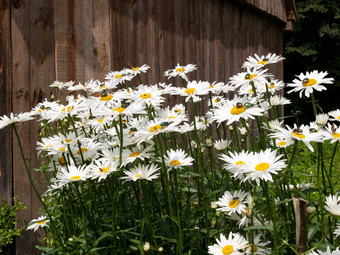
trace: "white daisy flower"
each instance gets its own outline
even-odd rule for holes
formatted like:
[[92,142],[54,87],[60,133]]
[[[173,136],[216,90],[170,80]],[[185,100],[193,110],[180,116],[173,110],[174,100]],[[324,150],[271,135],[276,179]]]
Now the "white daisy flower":
[[154,173],[159,169],[156,164],[144,165],[139,164],[139,165],[133,168],[129,171],[124,171],[124,172],[126,176],[121,177],[121,179],[125,179],[125,181],[129,181],[130,180],[135,181],[144,179],[147,180],[152,181],[152,179],[154,179],[158,178],[159,174],[160,173]]
[[324,140],[331,140],[331,143],[334,143],[340,140],[340,126],[335,125],[334,123],[332,124],[328,123],[327,127],[325,127],[325,132],[323,132],[324,136]]
[[191,81],[186,84],[186,87],[182,88],[184,87],[178,88],[180,87],[174,87],[172,92],[171,95],[178,95],[186,97],[185,101],[188,102],[192,97],[194,100],[194,102],[197,102],[201,100],[199,97],[199,96],[206,95],[209,93],[209,88],[210,84],[209,82],[199,81]]
[[331,117],[330,120],[331,121],[340,121],[340,109],[338,109],[333,111],[332,111],[327,114]]
[[240,120],[242,118],[245,120],[250,119],[254,119],[254,116],[263,116],[263,112],[266,110],[260,108],[255,105],[255,102],[250,102],[246,97],[240,98],[235,96],[233,100],[227,100],[223,101],[213,109],[211,110],[213,114],[212,120],[216,120],[216,122],[220,123],[224,121],[227,121],[226,125],[229,125],[235,122]]
[[[173,169],[177,169],[181,168],[185,166],[191,166],[193,161],[193,158],[187,155],[187,154],[184,150],[180,149],[175,150],[171,149],[170,150],[169,149],[164,157],[165,163],[165,165],[169,168],[168,171],[169,171]],[[160,162],[163,160],[159,159],[157,160]]]
[[255,86],[259,84],[267,84],[268,82],[266,78],[271,76],[270,74],[266,74],[267,69],[261,70],[247,68],[247,72],[242,72],[230,78],[230,80],[229,84],[234,86],[234,89],[238,88],[242,86],[246,86],[250,85],[251,82],[253,82]]
[[[279,148],[285,148],[293,144],[295,142],[291,139],[287,138],[276,138],[275,140],[274,138],[275,144],[275,146]],[[271,139],[270,142],[271,146],[274,146],[274,143]]]
[[282,155],[277,155],[277,150],[271,151],[271,149],[265,149],[267,150],[254,153],[247,158],[244,165],[242,165],[242,170],[247,174],[244,181],[248,180],[256,181],[257,185],[260,185],[261,180],[273,182],[272,174],[276,174],[281,171],[286,167],[285,159],[281,159]]
[[[285,86],[284,82],[276,79],[272,79],[268,82],[267,86],[268,92],[273,95],[274,94],[278,91],[282,90]],[[265,89],[264,89],[265,91],[267,90]]]
[[325,72],[319,72],[315,70],[311,72],[306,72],[306,74],[301,73],[301,74],[296,77],[299,79],[294,79],[292,83],[288,83],[287,86],[294,88],[287,92],[289,93],[294,92],[300,92],[299,95],[301,99],[303,92],[306,97],[310,97],[310,94],[313,93],[313,90],[319,91],[326,90],[326,89],[327,88],[320,84],[329,84],[333,83],[334,78],[325,78],[325,76],[329,73]]
[[229,191],[226,191],[222,197],[216,203],[220,208],[216,209],[219,211],[225,212],[229,215],[236,213],[240,214],[247,211],[247,207],[245,203],[247,197],[251,195],[250,194],[241,190],[240,190],[233,192],[233,196]]
[[340,196],[332,195],[330,195],[326,197],[326,204],[325,209],[331,213],[332,214],[338,216],[340,216]]
[[85,165],[79,167],[73,166],[75,165],[71,165],[66,168],[67,167],[61,167],[58,172],[56,176],[56,179],[60,186],[63,186],[71,182],[85,181],[88,177],[89,179],[89,171],[90,169]]
[[123,159],[122,166],[124,166],[135,161],[136,159],[140,159],[142,161],[155,155],[154,154],[152,151],[153,149],[153,145],[151,145],[143,149],[142,146],[136,146],[130,149],[127,149],[123,150],[122,157]]
[[117,171],[118,162],[114,162],[109,160],[105,158],[100,158],[93,163],[95,164],[91,164],[88,166],[89,170],[89,177],[92,179],[98,179],[98,181],[100,181],[107,178],[108,175],[116,171]]
[[117,71],[109,72],[105,77],[105,79],[109,81],[109,83],[114,85],[115,86],[118,84],[125,83],[126,81],[130,81],[134,76],[128,73],[126,69],[125,69],[121,71]]
[[293,129],[288,126],[285,128],[276,127],[276,128],[271,135],[270,133],[269,136],[276,139],[276,138],[281,139],[290,139],[302,141],[313,153],[314,149],[310,142],[323,142],[323,138],[324,134],[323,132],[319,132],[316,128],[308,126],[309,125],[301,125],[299,128],[295,123]]
[[138,74],[145,73],[146,73],[149,68],[150,70],[150,66],[149,66],[145,64],[141,65],[143,66],[137,66],[130,69],[126,68],[125,71],[126,69],[126,73],[130,73],[135,76]]
[[31,117],[32,115],[32,113],[30,112],[26,112],[24,113],[15,114],[11,113],[9,117],[5,115],[1,117],[0,118],[0,129],[1,129],[7,126],[7,125],[11,125],[15,123],[22,122],[34,119],[35,118]]
[[65,87],[66,87],[64,82],[58,81],[54,81],[51,85],[50,83],[50,87],[55,87],[59,89],[61,89]]
[[170,69],[164,72],[164,76],[169,77],[167,78],[179,76],[188,82],[190,82],[189,81],[186,74],[193,71],[197,69],[196,65],[190,64],[189,64],[185,66],[180,66],[178,63],[177,65],[174,69]]
[[335,238],[337,238],[340,234],[340,224],[337,224],[337,228],[334,230],[333,234],[337,235],[336,236]]
[[269,128],[272,129],[282,128],[283,121],[280,122],[279,120],[273,120],[269,121]]
[[224,169],[230,172],[235,176],[239,176],[243,171],[242,170],[242,166],[250,155],[252,155],[252,152],[242,150],[241,152],[228,152],[228,156],[227,154],[221,154],[219,158],[226,163],[223,166]]
[[220,234],[220,240],[216,239],[217,244],[211,245],[213,246],[208,246],[208,252],[209,254],[218,255],[240,255],[244,254],[244,250],[247,245],[247,242],[245,238],[239,234],[230,232],[228,238],[228,239],[222,234]]
[[34,232],[38,230],[41,226],[41,228],[48,226],[49,220],[46,216],[42,216],[38,217],[38,219],[33,219],[28,225],[27,230],[34,230]]
[[290,100],[278,95],[275,95],[270,97],[270,104],[273,106],[277,106],[282,105],[291,104],[291,101]]
[[254,54],[255,58],[251,56],[250,55],[244,63],[243,62],[242,68],[255,68],[257,69],[262,68],[270,64],[276,63],[285,59],[281,56],[277,55],[274,53],[270,53],[266,55],[259,56],[256,54]]
[[255,255],[271,254],[271,249],[269,248],[262,248],[264,247],[271,243],[270,241],[263,242],[261,239],[261,235],[260,234],[256,234],[253,241],[253,243],[251,246],[248,242],[248,246],[245,249],[245,254],[248,255],[254,254]]
[[149,86],[143,85],[139,85],[137,89],[132,93],[130,102],[131,101],[132,101],[136,103],[150,105],[154,107],[159,107],[165,100],[165,99],[162,95],[164,90],[160,89],[159,89],[157,85]]
[[177,127],[178,123],[174,122],[172,123],[155,119],[151,121],[150,121],[144,125],[139,127],[138,131],[135,135],[135,139],[139,145],[143,142],[150,140],[156,135],[163,133],[174,132],[179,131]]
[[223,140],[225,139],[219,139],[221,140],[216,140],[214,143],[214,145],[215,149],[220,150],[218,151],[224,150],[230,145],[231,141],[232,140],[228,141],[227,139]]
[[339,247],[335,249],[332,253],[329,246],[327,246],[327,251],[323,252],[319,250],[316,251],[318,252],[314,251],[313,252],[306,254],[309,255],[340,255],[340,249]]
[[70,91],[82,90],[86,91],[90,89],[91,87],[98,86],[96,85],[100,82],[97,80],[92,80],[88,81],[83,84],[80,83],[80,82],[76,85],[70,86],[66,89]]
[[229,93],[228,92],[233,90],[233,88],[229,85],[222,82],[213,82],[209,87],[209,92],[210,90],[213,94],[217,94],[216,95],[221,93],[221,92],[225,93]]

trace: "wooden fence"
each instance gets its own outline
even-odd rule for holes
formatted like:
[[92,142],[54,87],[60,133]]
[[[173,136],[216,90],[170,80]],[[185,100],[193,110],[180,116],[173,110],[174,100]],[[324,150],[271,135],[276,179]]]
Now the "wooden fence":
[[[146,0],[1,0],[0,5],[0,114],[17,113],[30,110],[33,106],[56,92],[48,86],[55,80],[83,82],[90,79],[103,79],[108,71],[148,64],[151,68],[144,80],[147,85],[161,81],[166,82],[162,72],[179,64],[193,63],[198,65],[198,71],[190,75],[191,79],[227,82],[230,76],[240,71],[240,66],[248,55],[273,53],[282,54],[282,31],[295,16],[293,0]],[[0,194],[9,200],[14,196],[19,196],[28,208],[20,213],[21,225],[26,224],[33,218],[38,217],[39,202],[29,184],[16,141],[9,128],[0,130]],[[44,192],[43,177],[32,169],[38,166],[35,149],[40,127],[35,122],[20,124],[19,132],[22,136],[25,155],[29,159],[32,176],[36,180],[40,192]],[[16,254],[36,254],[34,246],[42,236],[32,232],[24,231],[16,241]],[[280,78],[283,76],[283,67],[281,63],[270,70]]]

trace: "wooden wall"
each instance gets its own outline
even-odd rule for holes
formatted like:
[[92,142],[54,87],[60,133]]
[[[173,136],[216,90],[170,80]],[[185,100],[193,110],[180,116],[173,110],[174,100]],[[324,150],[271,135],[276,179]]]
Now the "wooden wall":
[[[248,55],[274,52],[282,55],[282,38],[281,31],[285,23],[278,18],[274,19],[250,7],[242,1],[230,0],[93,0],[0,0],[0,98],[0,115],[30,110],[35,105],[56,92],[48,87],[54,80],[83,82],[89,79],[103,79],[107,72],[124,68],[139,66],[145,63],[151,66],[151,70],[144,79],[144,83],[149,84],[168,80],[163,77],[164,71],[174,67],[177,63],[184,64],[193,63],[198,65],[198,71],[189,75],[191,79],[228,82],[229,77],[240,71],[240,66]],[[18,195],[27,206],[27,210],[20,213],[21,225],[26,224],[33,218],[38,217],[39,203],[29,184],[15,140],[8,128],[0,130],[0,194],[8,198]],[[35,154],[35,146],[40,128],[38,124],[31,122],[20,126],[19,131],[22,137],[25,154],[30,161],[31,172],[37,183],[40,193],[44,191],[43,178],[32,169],[38,166]],[[16,254],[37,254],[34,246],[42,235],[25,231],[16,242]],[[283,65],[279,64],[270,70],[282,78]]]

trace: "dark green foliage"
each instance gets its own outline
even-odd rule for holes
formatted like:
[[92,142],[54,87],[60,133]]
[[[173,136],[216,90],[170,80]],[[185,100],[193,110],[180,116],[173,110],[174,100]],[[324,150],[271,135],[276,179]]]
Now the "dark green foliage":
[[21,202],[20,202],[16,199],[14,200],[14,204],[11,209],[9,207],[6,201],[3,197],[0,197],[0,253],[2,253],[6,247],[13,243],[13,239],[15,236],[19,236],[21,231],[24,228],[15,228],[16,219],[16,215],[19,210],[27,207]]
[[[318,112],[327,112],[339,108],[338,97],[340,90],[340,72],[339,68],[340,56],[339,47],[340,49],[340,6],[338,1],[330,0],[295,0],[298,13],[298,20],[294,27],[294,31],[288,31],[284,33],[284,55],[286,59],[285,64],[285,82],[291,82],[294,77],[302,72],[317,70],[322,71],[326,71],[330,74],[326,77],[333,77],[335,80],[333,85],[327,85],[327,91],[316,93],[320,105],[323,105],[323,110],[319,109]],[[292,100],[293,104],[286,108],[286,115],[296,114],[302,124],[307,122],[313,118],[312,111],[310,111],[310,103],[304,98],[304,100],[298,99],[298,93],[285,95]]]

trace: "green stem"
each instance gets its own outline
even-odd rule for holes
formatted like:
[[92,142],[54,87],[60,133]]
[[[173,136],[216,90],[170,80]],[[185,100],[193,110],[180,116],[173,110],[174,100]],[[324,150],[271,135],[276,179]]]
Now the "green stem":
[[51,227],[52,228],[54,233],[56,233],[56,238],[58,241],[64,252],[64,247],[62,237],[61,239],[60,234],[55,225],[48,209],[41,197],[34,184],[34,182],[31,176],[30,171],[27,164],[25,156],[23,150],[22,144],[15,124],[12,124],[18,143],[18,144],[22,158],[24,163],[25,169],[29,179],[31,185],[39,200],[43,206],[46,213],[50,221]]
[[311,93],[312,102],[313,108],[314,116],[316,119],[317,113],[317,109],[315,100],[314,93]]

